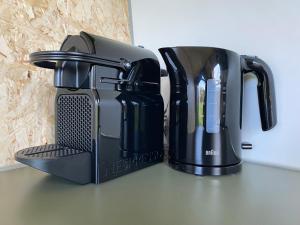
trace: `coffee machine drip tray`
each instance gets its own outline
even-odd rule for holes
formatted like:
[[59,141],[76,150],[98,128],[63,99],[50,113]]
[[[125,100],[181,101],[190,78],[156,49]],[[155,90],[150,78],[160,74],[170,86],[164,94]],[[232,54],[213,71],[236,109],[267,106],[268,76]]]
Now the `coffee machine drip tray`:
[[37,146],[21,150],[16,153],[15,157],[17,161],[32,167],[51,174],[82,184],[91,183],[91,153],[89,152],[71,148],[65,146],[54,144],[49,144],[47,145]]

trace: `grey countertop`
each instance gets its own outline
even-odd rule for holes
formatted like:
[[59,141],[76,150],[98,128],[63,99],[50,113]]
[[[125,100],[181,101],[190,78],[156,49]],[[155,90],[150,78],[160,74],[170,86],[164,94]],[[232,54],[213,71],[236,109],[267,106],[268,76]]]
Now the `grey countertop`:
[[0,173],[0,224],[7,225],[91,225],[95,224],[116,225],[230,225],[300,225],[300,172],[286,170],[258,165],[244,163],[242,173],[234,175],[218,177],[199,177],[179,172],[162,163],[99,185],[77,185],[61,179],[30,168],[24,168]]

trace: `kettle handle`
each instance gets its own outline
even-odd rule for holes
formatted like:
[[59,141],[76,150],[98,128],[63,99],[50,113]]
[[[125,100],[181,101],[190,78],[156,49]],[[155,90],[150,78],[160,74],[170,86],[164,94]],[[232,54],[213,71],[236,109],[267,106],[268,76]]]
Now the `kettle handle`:
[[259,106],[261,121],[262,130],[265,131],[272,129],[276,125],[277,121],[276,106],[275,96],[275,92],[272,72],[268,65],[262,60],[256,56],[252,56],[242,55],[241,58],[241,63],[242,73],[244,74],[249,72],[253,72],[256,76],[258,80],[258,84],[257,86]]

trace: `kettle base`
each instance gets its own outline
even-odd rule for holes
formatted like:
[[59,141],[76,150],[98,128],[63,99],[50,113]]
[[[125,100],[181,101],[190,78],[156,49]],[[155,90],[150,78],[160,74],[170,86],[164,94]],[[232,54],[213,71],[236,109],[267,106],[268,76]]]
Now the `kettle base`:
[[169,160],[169,164],[173,169],[192,174],[202,176],[215,176],[226,175],[236,173],[241,171],[242,163],[241,161],[237,164],[232,165],[228,166],[199,166],[190,164],[182,163],[177,161],[171,160]]

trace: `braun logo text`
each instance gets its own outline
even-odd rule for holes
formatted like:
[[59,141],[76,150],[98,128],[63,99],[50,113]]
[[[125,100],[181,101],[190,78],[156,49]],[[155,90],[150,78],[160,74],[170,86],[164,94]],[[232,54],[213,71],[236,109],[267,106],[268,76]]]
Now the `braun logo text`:
[[219,152],[216,151],[212,149],[211,150],[207,150],[205,151],[205,155],[210,156],[215,156],[219,155]]

